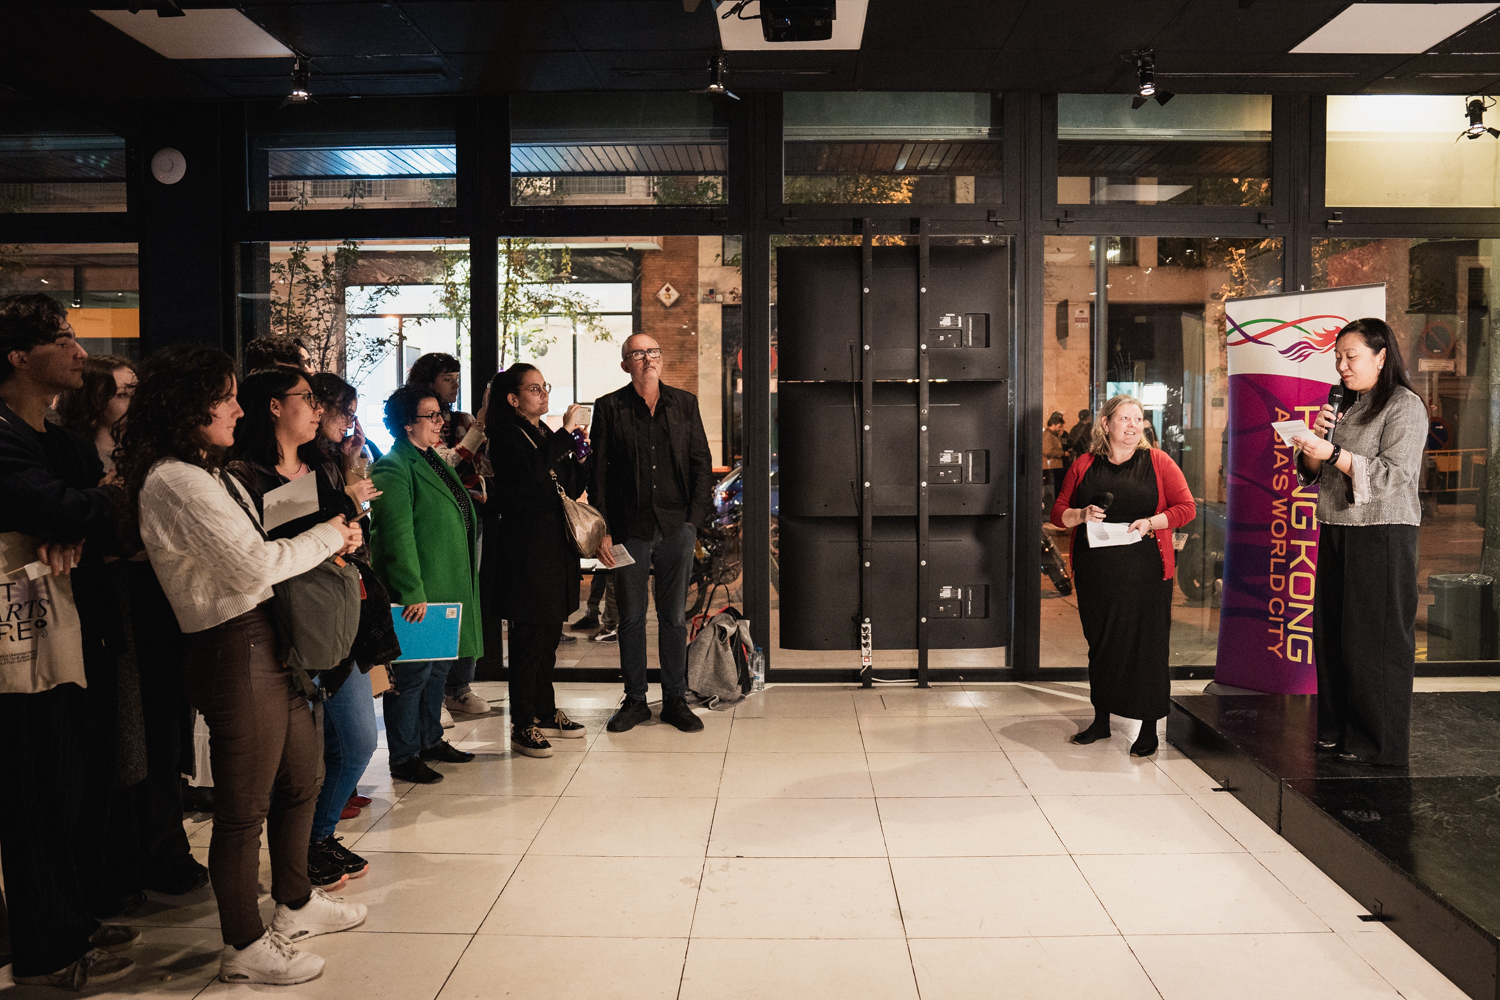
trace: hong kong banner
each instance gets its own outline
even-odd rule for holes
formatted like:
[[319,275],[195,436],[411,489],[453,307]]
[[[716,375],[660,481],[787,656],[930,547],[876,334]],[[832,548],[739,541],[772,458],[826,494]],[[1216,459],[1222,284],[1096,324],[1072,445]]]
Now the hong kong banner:
[[1334,359],[1335,338],[1342,327],[1356,318],[1385,318],[1385,285],[1376,284],[1227,300],[1225,304],[1228,383],[1227,523],[1216,678],[1222,684],[1272,693],[1314,693],[1316,686],[1312,641],[1318,533],[1316,517],[1317,487],[1298,484],[1293,452],[1272,429],[1272,422],[1301,419],[1311,426],[1338,377]]

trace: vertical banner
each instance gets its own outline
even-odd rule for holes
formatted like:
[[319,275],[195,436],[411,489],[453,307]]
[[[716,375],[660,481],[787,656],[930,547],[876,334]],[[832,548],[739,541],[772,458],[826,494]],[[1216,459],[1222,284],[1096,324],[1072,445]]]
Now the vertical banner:
[[1271,428],[1272,421],[1303,419],[1310,427],[1337,377],[1333,352],[1337,331],[1356,318],[1385,317],[1385,285],[1377,284],[1225,300],[1228,385],[1227,521],[1216,682],[1264,692],[1299,694],[1316,692],[1312,639],[1318,531],[1315,515],[1317,487],[1298,485],[1292,451]]

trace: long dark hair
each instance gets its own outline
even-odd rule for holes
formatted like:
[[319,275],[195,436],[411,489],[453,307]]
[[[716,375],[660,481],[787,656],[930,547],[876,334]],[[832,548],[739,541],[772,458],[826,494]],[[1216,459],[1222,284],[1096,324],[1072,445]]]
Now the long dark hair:
[[1386,322],[1377,318],[1362,318],[1348,324],[1339,331],[1338,340],[1348,334],[1357,334],[1376,355],[1382,350],[1387,351],[1385,362],[1380,370],[1375,387],[1369,391],[1370,401],[1368,407],[1358,420],[1363,424],[1368,424],[1380,413],[1395,391],[1397,386],[1413,391],[1395,334]]
[[[310,377],[298,370],[283,366],[275,366],[248,374],[240,383],[238,397],[244,412],[236,427],[234,444],[227,455],[229,461],[245,460],[273,470],[281,461],[280,447],[276,434],[276,423],[270,407],[272,401],[294,391],[299,383],[307,382],[311,390]],[[299,448],[299,457],[310,464],[319,461],[321,456],[314,446],[316,439]]]
[[211,409],[224,398],[235,394],[235,361],[223,351],[199,345],[178,345],[164,348],[151,355],[139,371],[139,379],[128,415],[121,430],[115,455],[119,480],[127,496],[127,511],[132,521],[144,482],[153,465],[164,459],[174,459],[212,471],[222,464],[222,450],[206,443],[200,430],[212,422]]
[[[500,427],[501,421],[510,419],[516,411],[508,402],[508,395],[520,393],[522,378],[529,372],[540,372],[535,366],[528,363],[519,362],[499,371],[492,379],[488,390],[492,407],[487,416],[487,423],[493,423]],[[497,417],[496,406],[503,416]],[[490,434],[489,428],[485,427],[486,435]]]
[[69,389],[59,395],[56,408],[64,426],[92,438],[100,427],[106,412],[117,391],[114,373],[123,368],[136,373],[135,363],[126,358],[112,355],[91,355],[84,359],[82,387],[75,389]]

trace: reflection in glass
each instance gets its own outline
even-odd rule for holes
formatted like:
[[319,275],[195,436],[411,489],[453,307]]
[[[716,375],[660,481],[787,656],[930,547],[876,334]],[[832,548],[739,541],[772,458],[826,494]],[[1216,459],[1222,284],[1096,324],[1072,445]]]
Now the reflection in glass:
[[1491,304],[1499,302],[1500,240],[1326,239],[1313,242],[1314,288],[1385,282],[1386,318],[1398,337],[1413,386],[1429,408],[1430,424],[1419,488],[1423,515],[1419,535],[1417,654],[1418,660],[1488,660],[1496,657],[1492,583],[1472,579],[1470,573],[1500,578],[1500,519],[1487,519],[1488,498],[1500,491],[1500,470],[1490,471],[1488,458],[1500,449],[1500,428],[1492,418],[1493,387],[1500,378],[1500,357],[1494,349]]
[[1242,206],[1270,205],[1271,193],[1271,97],[1266,95],[1176,95],[1167,106],[1149,102],[1134,110],[1131,95],[1064,95],[1058,97],[1058,204],[1152,204]]
[[[0,133],[0,212],[30,213],[53,212],[122,212],[126,210],[126,144],[124,138],[79,126],[69,126],[51,120]],[[24,113],[7,117],[26,118]]]
[[1488,134],[1458,141],[1459,132],[1468,125],[1464,96],[1330,95],[1327,99],[1326,170],[1325,204],[1332,206],[1405,207],[1500,207],[1500,145]]
[[111,354],[139,360],[140,356],[140,307],[137,246],[133,244],[50,244],[0,245],[0,296],[38,292],[49,295],[68,309],[68,318],[83,348],[91,354]]
[[[1281,240],[1135,237],[1133,261],[1117,264],[1116,238],[1106,238],[1105,320],[1102,338],[1097,330],[1095,298],[1099,286],[1091,237],[1047,237],[1044,252],[1047,333],[1043,353],[1043,410],[1063,412],[1070,432],[1077,426],[1080,410],[1093,412],[1109,396],[1122,392],[1138,397],[1160,445],[1181,467],[1199,507],[1196,520],[1179,531],[1181,542],[1173,598],[1172,665],[1210,665],[1216,660],[1225,506],[1224,460],[1226,445],[1227,384],[1223,300],[1281,291],[1282,249]],[[1074,596],[1044,577],[1041,603],[1042,667],[1078,667],[1088,661]],[[1052,544],[1066,561],[1070,534],[1047,528]]]
[[511,98],[511,204],[521,206],[584,205],[712,205],[726,202],[727,118],[724,100],[701,94],[518,94]]
[[456,205],[456,147],[450,142],[444,144],[304,146],[280,146],[263,150],[268,169],[266,185],[267,208],[274,210],[445,207]]
[[1001,201],[1002,151],[999,101],[986,93],[790,93],[784,94],[784,199],[786,203],[872,204],[996,204]]

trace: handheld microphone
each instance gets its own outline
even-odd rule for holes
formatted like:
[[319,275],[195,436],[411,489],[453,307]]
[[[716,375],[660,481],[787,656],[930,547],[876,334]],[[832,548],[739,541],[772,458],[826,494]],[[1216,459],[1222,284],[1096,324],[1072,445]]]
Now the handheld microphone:
[[1334,426],[1329,428],[1328,437],[1330,441],[1340,413],[1346,401],[1346,388],[1341,380],[1330,386],[1327,401],[1333,411]]
[[1096,498],[1093,505],[1099,507],[1101,510],[1106,512],[1113,503],[1114,497],[1113,492],[1105,492]]

